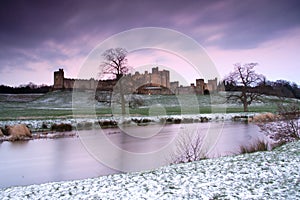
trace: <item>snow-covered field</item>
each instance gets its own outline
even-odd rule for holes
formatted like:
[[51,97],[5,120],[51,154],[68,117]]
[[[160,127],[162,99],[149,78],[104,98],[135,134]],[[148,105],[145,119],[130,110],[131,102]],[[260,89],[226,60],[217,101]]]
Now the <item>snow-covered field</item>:
[[0,190],[0,199],[300,199],[300,141],[287,144],[272,151],[247,154],[242,155],[203,160],[196,162],[169,166],[150,171],[111,175],[90,179],[51,183],[21,187],[14,187]]

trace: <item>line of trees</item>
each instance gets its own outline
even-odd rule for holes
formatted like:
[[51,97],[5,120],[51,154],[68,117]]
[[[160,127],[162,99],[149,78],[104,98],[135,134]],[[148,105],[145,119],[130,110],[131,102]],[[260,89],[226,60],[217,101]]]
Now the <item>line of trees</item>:
[[[254,89],[261,94],[270,95],[281,97],[294,98],[300,99],[300,90],[299,86],[295,83],[294,83],[284,80],[270,81],[264,80],[255,87],[251,89],[254,90]],[[225,90],[228,91],[241,91],[243,87],[239,86],[235,86],[233,85],[228,82],[224,82]]]
[[0,85],[0,93],[15,94],[21,94],[38,93],[46,93],[52,90],[52,86],[44,85],[37,85],[31,82],[30,83],[18,86],[19,87],[13,87],[4,85]]
[[[238,102],[243,104],[244,111],[248,113],[248,106],[253,102],[257,101],[261,101],[261,95],[272,95],[280,97],[296,98],[300,99],[300,89],[296,83],[291,83],[287,81],[282,80],[274,81],[276,82],[267,81],[265,76],[255,73],[254,67],[258,65],[257,63],[247,63],[243,65],[238,63],[233,66],[235,66],[234,71],[227,75],[224,79],[223,84],[224,82],[225,91],[231,91],[228,93],[227,100],[229,102]],[[236,91],[237,93],[233,92]]]

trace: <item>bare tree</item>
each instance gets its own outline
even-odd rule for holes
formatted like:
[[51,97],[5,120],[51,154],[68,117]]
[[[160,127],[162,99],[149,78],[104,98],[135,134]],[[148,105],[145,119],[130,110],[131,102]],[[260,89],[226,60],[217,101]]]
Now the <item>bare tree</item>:
[[231,86],[230,87],[234,90],[238,90],[241,92],[237,93],[230,93],[227,97],[227,101],[233,101],[242,103],[243,105],[244,112],[248,112],[248,106],[254,101],[259,101],[260,99],[261,93],[259,93],[259,88],[257,87],[261,82],[265,80],[264,76],[256,73],[253,68],[259,64],[255,63],[248,63],[243,65],[243,66],[239,63],[238,63],[233,66],[235,66],[235,70],[228,75],[224,80],[226,84]]
[[289,103],[290,104],[284,103],[282,103],[286,101],[282,98],[281,97],[281,102],[277,104],[278,108],[278,117],[273,119],[270,123],[269,119],[268,119],[257,122],[257,124],[260,128],[262,132],[275,142],[278,145],[293,141],[298,140],[300,139],[300,125],[299,121],[300,115],[300,108],[299,103],[295,102]]
[[113,48],[106,50],[102,55],[104,59],[104,60],[100,66],[102,68],[102,72],[105,74],[112,74],[116,76],[116,79],[120,79],[124,74],[128,73],[129,69],[128,63],[127,57],[126,59],[128,53],[126,49],[122,48]]
[[202,149],[203,145],[204,135],[198,130],[194,131],[190,131],[179,133],[182,135],[179,135],[176,141],[175,151],[172,153],[171,158],[171,164],[175,164],[182,163],[197,161],[206,158],[206,152]]
[[129,69],[128,62],[127,57],[126,59],[128,53],[126,49],[122,48],[112,48],[107,50],[102,54],[102,55],[104,59],[100,66],[102,74],[110,74],[115,75],[115,77],[118,81],[117,85],[115,87],[114,91],[116,94],[117,92],[120,99],[121,109],[122,115],[126,114],[125,113],[125,107],[126,101],[125,96],[125,92],[127,89],[125,84],[129,82],[124,77],[124,75],[128,73]]

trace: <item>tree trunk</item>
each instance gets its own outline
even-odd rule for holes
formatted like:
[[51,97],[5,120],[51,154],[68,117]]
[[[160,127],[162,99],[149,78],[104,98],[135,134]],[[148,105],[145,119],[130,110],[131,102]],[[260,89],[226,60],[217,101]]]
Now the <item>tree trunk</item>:
[[120,86],[120,90],[121,106],[121,113],[122,117],[125,117],[126,113],[125,105],[126,103],[124,91],[124,84],[123,86],[124,82],[124,79],[121,79],[119,80],[120,84],[119,82]]
[[123,96],[125,96],[122,90],[121,93],[121,107],[122,117],[124,117],[126,113],[125,106],[125,97]]
[[244,101],[243,104],[244,112],[248,112],[248,106],[247,101]]
[[242,100],[243,104],[244,112],[248,112],[248,107],[247,96],[246,91],[243,90],[242,93]]

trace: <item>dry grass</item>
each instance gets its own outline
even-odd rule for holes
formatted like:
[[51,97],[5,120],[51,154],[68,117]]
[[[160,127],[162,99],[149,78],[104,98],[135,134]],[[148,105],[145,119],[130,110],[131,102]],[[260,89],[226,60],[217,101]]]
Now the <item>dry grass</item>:
[[265,142],[261,140],[256,140],[255,142],[248,146],[240,146],[240,153],[243,154],[247,153],[251,153],[259,151],[267,151],[268,149],[268,144]]

